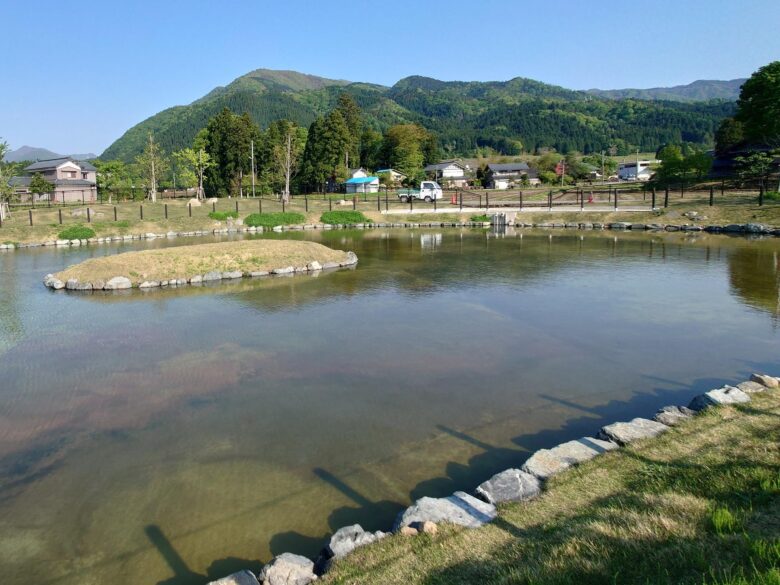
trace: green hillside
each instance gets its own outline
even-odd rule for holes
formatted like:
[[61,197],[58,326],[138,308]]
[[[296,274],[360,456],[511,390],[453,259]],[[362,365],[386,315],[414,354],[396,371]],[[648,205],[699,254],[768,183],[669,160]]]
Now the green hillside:
[[306,127],[319,115],[329,112],[341,91],[350,93],[363,111],[366,125],[380,131],[394,124],[416,122],[436,133],[443,151],[449,155],[469,156],[479,147],[488,147],[509,155],[544,147],[553,147],[560,151],[599,151],[615,144],[621,152],[640,147],[641,151],[653,151],[666,142],[685,141],[710,146],[720,119],[733,114],[733,102],[677,102],[628,99],[609,99],[522,78],[501,82],[447,82],[416,76],[403,79],[390,88],[372,84],[327,79],[295,72],[259,69],[238,78],[225,87],[219,87],[189,105],[169,108],[134,126],[106,150],[100,158],[130,161],[141,151],[150,130],[167,152],[188,146],[208,120],[225,106],[239,114],[246,112],[263,128],[275,119],[286,118]]

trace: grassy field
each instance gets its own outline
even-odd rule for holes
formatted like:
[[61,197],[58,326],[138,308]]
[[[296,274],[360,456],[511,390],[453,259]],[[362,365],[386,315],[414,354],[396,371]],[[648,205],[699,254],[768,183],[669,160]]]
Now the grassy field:
[[545,494],[533,501],[502,506],[496,521],[480,529],[466,530],[441,525],[437,534],[408,537],[397,535],[361,549],[336,564],[322,581],[329,584],[423,584],[427,585],[506,584],[663,584],[780,585],[780,392],[774,390],[758,395],[746,406],[712,409],[657,438],[611,452],[551,479]]
[[127,276],[136,286],[144,281],[160,281],[174,278],[183,279],[213,271],[225,272],[238,271],[245,272],[264,271],[291,266],[300,267],[316,260],[321,264],[328,262],[345,262],[346,253],[312,242],[276,240],[248,240],[242,241],[193,245],[125,253],[87,260],[54,275],[64,282],[72,278],[85,282],[106,281],[115,276]]
[[[282,212],[282,204],[276,200],[224,199],[212,206],[207,204],[189,209],[184,201],[172,201],[156,204],[123,203],[115,205],[91,205],[88,222],[85,206],[76,206],[28,209],[16,209],[0,228],[0,243],[20,243],[56,240],[61,232],[71,226],[89,226],[98,236],[209,230],[227,227],[229,220],[226,214],[236,215],[243,220],[263,210],[258,226],[272,223],[270,215]],[[649,223],[658,222],[674,224],[691,223],[682,214],[687,211],[699,211],[698,222],[715,224],[757,222],[780,226],[780,202],[770,201],[760,207],[753,196],[737,195],[717,196],[715,207],[709,207],[706,197],[699,193],[694,198],[689,194],[682,198],[676,193],[670,197],[669,206],[657,215],[650,211],[650,199],[639,192],[621,194],[619,205],[644,207],[647,211],[572,212],[550,211],[525,211],[520,216],[522,220],[531,222],[556,221],[628,221]],[[487,203],[484,193],[470,193],[462,211],[448,200],[437,202],[437,214],[431,214],[433,204],[414,203],[413,213],[408,213],[409,205],[390,200],[387,206],[389,213],[383,213],[386,207],[383,197],[369,196],[366,201],[361,198],[354,203],[355,210],[375,222],[393,222],[468,221],[471,216],[481,215],[478,205]],[[299,196],[283,208],[286,214],[297,213],[301,223],[321,223],[324,212],[353,212],[353,200],[334,201],[320,196],[313,196],[307,200]],[[517,205],[515,193],[490,193],[491,211],[502,203]],[[546,191],[523,192],[525,203],[546,201]],[[573,192],[556,201],[577,205]],[[606,193],[595,197],[599,204],[608,205]],[[658,194],[656,205],[662,206],[662,195]],[[31,211],[34,225],[29,226]]]

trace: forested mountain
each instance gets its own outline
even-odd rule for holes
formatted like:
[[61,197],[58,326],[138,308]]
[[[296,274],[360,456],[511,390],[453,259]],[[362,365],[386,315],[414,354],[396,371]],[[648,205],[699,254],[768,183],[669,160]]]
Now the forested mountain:
[[608,90],[592,89],[587,91],[589,94],[610,99],[624,99],[628,98],[648,100],[659,100],[688,102],[717,100],[735,101],[739,96],[740,89],[746,79],[742,78],[727,81],[713,80],[698,80],[686,85],[641,89],[624,89]]
[[317,116],[332,110],[340,92],[348,92],[363,110],[365,126],[380,131],[398,123],[418,123],[436,134],[443,152],[449,156],[469,156],[479,147],[489,147],[503,154],[514,154],[549,146],[565,153],[571,150],[590,152],[616,146],[621,153],[636,148],[646,151],[654,150],[666,142],[689,142],[710,146],[720,120],[734,113],[733,102],[698,102],[688,103],[630,99],[609,99],[517,77],[505,82],[447,82],[416,76],[402,79],[392,87],[327,79],[293,72],[258,69],[237,79],[227,86],[218,88],[189,105],[169,108],[131,128],[105,151],[101,158],[130,161],[141,151],[150,130],[163,149],[169,152],[187,146],[210,118],[226,107],[240,114],[245,112],[264,129],[274,120],[287,118],[306,128]]

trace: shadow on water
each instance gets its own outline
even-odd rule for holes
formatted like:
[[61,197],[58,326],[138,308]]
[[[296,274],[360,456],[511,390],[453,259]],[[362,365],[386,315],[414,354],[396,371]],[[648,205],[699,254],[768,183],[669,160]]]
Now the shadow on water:
[[259,561],[252,561],[231,557],[214,561],[209,567],[206,576],[196,573],[190,569],[159,526],[153,524],[145,526],[144,531],[147,537],[163,558],[173,573],[172,577],[158,582],[157,585],[201,585],[210,581],[218,579],[241,570],[249,570],[256,573],[263,567]]
[[[478,483],[509,467],[520,467],[533,452],[542,448],[549,448],[566,441],[592,436],[603,426],[619,420],[627,420],[636,416],[649,417],[660,407],[671,404],[686,405],[694,395],[722,385],[728,381],[722,379],[700,378],[688,386],[672,380],[657,380],[668,383],[624,400],[612,400],[602,406],[589,406],[570,400],[547,395],[541,396],[548,401],[585,414],[569,418],[559,428],[515,436],[512,440],[517,449],[496,447],[467,432],[442,425],[436,425],[440,431],[483,450],[465,463],[449,462],[445,467],[445,475],[420,482],[410,490],[410,501],[426,496],[435,497],[447,496],[458,490],[472,492]],[[324,468],[313,468],[313,474],[356,504],[335,509],[329,516],[328,525],[332,531],[357,523],[367,531],[388,530],[405,506],[398,502],[388,501],[375,502],[367,495],[360,492],[345,479]],[[314,558],[327,542],[329,535],[314,537],[291,531],[272,536],[270,548],[273,555],[290,552]],[[516,527],[506,526],[506,530],[515,533]]]

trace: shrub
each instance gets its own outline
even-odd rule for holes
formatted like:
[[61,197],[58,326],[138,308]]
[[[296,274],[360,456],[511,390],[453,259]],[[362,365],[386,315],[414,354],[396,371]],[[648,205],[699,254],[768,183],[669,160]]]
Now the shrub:
[[63,240],[77,240],[93,238],[96,234],[94,230],[85,226],[71,226],[59,232],[58,237]]
[[361,212],[357,211],[329,211],[322,214],[321,221],[326,224],[346,224],[369,223],[372,221]]
[[488,222],[490,221],[490,217],[484,214],[482,215],[472,216],[470,217],[470,221],[475,222]]
[[224,221],[228,218],[238,218],[238,213],[235,211],[227,211],[223,212],[219,211],[213,211],[208,213],[208,216],[212,219],[220,221]]
[[770,191],[766,192],[764,197],[766,200],[775,201],[780,201],[780,192],[776,191]]
[[305,220],[305,215],[294,212],[275,212],[273,213],[255,213],[250,215],[245,218],[244,222],[245,226],[270,228],[281,225],[302,224]]

